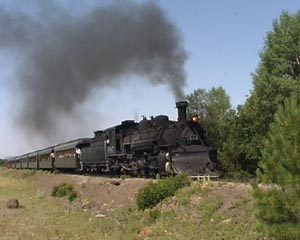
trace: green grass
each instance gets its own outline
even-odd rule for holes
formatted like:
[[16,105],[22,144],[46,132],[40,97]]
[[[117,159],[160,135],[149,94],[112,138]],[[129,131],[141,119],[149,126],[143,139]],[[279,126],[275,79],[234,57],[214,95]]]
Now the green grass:
[[[262,239],[267,239],[257,232],[255,226],[256,220],[254,216],[252,204],[249,199],[252,195],[242,196],[236,200],[234,205],[231,209],[224,212],[220,211],[226,199],[222,196],[212,194],[212,187],[195,181],[188,187],[178,190],[175,195],[166,199],[150,210],[141,211],[134,207],[123,207],[114,211],[103,218],[97,218],[88,210],[83,211],[74,207],[75,202],[69,202],[63,199],[49,196],[31,187],[29,177],[23,178],[21,173],[14,170],[6,170],[0,169],[0,239],[6,240],[23,239],[21,240],[52,239],[92,240],[96,239],[129,240],[141,239],[156,240],[182,239],[195,240],[207,239],[216,240],[239,239],[243,240]],[[8,209],[2,208],[9,198],[17,198],[23,208],[15,209]],[[37,172],[36,174],[43,174],[47,178],[47,174]]]

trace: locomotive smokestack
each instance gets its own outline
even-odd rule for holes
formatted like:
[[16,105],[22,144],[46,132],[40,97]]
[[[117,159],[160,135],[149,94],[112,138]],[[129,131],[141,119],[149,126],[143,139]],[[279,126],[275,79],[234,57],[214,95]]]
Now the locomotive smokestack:
[[179,123],[181,121],[186,121],[187,117],[187,112],[188,102],[186,101],[178,101],[180,102],[176,102],[176,107],[178,110],[178,119]]

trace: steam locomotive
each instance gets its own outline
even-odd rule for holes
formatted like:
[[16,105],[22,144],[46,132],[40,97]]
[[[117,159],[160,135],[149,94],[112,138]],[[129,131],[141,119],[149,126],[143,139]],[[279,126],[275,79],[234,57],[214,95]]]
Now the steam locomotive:
[[101,172],[121,174],[128,174],[144,176],[153,176],[157,174],[165,175],[185,173],[194,176],[205,176],[218,177],[218,172],[216,166],[216,151],[207,146],[205,139],[205,133],[196,119],[188,120],[186,110],[189,104],[185,101],[175,103],[178,110],[178,121],[170,121],[168,117],[164,115],[160,115],[150,119],[143,118],[139,123],[129,120],[124,121],[119,125],[107,129],[102,131],[96,131],[94,138],[82,138],[63,143],[40,150],[12,158],[9,161],[10,168],[23,169],[67,170],[86,172]]

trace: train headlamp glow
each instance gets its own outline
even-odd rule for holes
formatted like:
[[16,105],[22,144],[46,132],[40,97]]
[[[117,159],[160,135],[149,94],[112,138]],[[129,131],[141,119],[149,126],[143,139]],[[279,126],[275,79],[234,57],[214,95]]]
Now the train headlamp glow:
[[200,119],[200,118],[196,116],[195,115],[192,119],[193,122],[198,123],[199,123]]

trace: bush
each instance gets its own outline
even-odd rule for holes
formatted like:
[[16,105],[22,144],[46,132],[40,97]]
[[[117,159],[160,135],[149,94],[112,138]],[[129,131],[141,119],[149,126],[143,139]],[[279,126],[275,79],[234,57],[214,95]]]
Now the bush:
[[78,196],[76,192],[73,190],[70,194],[69,192],[68,199],[70,202],[74,201],[77,197]]
[[128,175],[121,175],[120,177],[122,180],[129,179],[131,177]]
[[69,200],[69,201],[73,201],[77,198],[77,194],[74,189],[72,185],[68,183],[65,183],[55,186],[53,190],[51,195],[57,197],[63,197],[67,196]]
[[174,177],[169,177],[165,179],[158,180],[158,182],[156,183],[151,183],[145,187],[141,189],[138,193],[136,202],[138,207],[138,209],[144,210],[148,208],[152,208],[155,206],[164,199],[168,197],[173,196],[176,191],[182,187],[190,185],[190,180],[187,175],[178,175]]

